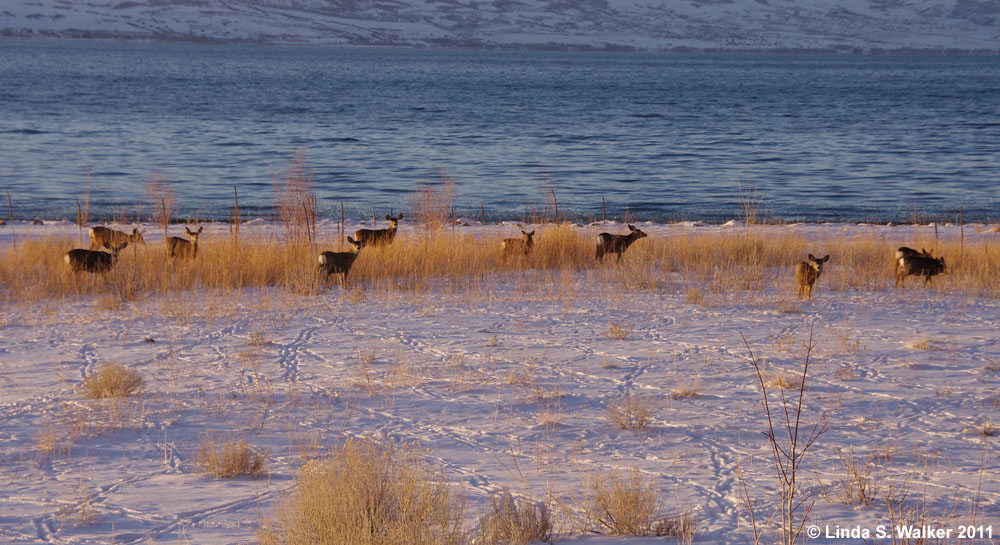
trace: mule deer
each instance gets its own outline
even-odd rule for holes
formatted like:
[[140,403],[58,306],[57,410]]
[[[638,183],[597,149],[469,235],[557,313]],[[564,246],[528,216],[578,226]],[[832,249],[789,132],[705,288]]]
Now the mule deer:
[[916,250],[908,247],[903,246],[898,248],[895,253],[895,257],[898,262],[905,257],[932,257],[931,253],[922,248],[920,252]]
[[390,227],[385,229],[360,229],[355,232],[354,237],[361,245],[361,247],[370,246],[378,246],[387,245],[392,243],[396,234],[398,226],[398,221],[404,217],[400,214],[395,217],[388,215],[384,216],[390,223]]
[[627,235],[614,235],[607,233],[602,233],[598,235],[598,241],[595,260],[603,262],[603,255],[610,253],[617,253],[617,262],[620,262],[623,253],[633,242],[648,235],[633,225],[629,224],[628,227],[631,232]]
[[811,298],[811,292],[814,284],[818,280],[822,273],[824,264],[829,260],[829,254],[822,258],[815,258],[812,254],[808,254],[808,262],[800,262],[795,269],[795,278],[798,285],[798,298],[801,299],[804,292],[810,300]]
[[111,252],[97,251],[86,249],[74,249],[67,252],[64,257],[64,261],[70,266],[73,272],[80,272],[103,273],[109,271],[117,261],[119,256],[119,252],[127,246],[129,242],[125,241],[118,246],[111,247]]
[[110,249],[125,242],[135,244],[146,244],[141,232],[135,227],[131,234],[114,230],[101,226],[97,226],[89,229],[89,235],[90,241],[89,250],[99,250],[103,247]]
[[203,230],[203,225],[197,231],[193,231],[186,227],[185,229],[191,240],[184,239],[179,237],[169,237],[164,240],[168,251],[168,255],[172,258],[194,259],[197,255],[198,249],[199,236]]
[[925,285],[929,284],[931,277],[946,271],[945,261],[943,257],[939,258],[930,257],[930,254],[924,255],[909,255],[898,258],[896,272],[896,282],[895,287],[899,287],[901,283],[905,290],[905,278],[910,275],[916,275],[923,276],[925,281]]
[[527,232],[522,229],[523,239],[513,238],[504,239],[502,244],[503,254],[506,257],[510,255],[521,254],[525,256],[529,255],[533,247],[533,236],[536,231]]
[[347,240],[355,249],[355,251],[339,252],[326,251],[319,255],[319,267],[321,272],[325,273],[326,277],[334,274],[338,274],[342,275],[342,285],[346,285],[347,276],[362,247],[362,243],[348,236]]

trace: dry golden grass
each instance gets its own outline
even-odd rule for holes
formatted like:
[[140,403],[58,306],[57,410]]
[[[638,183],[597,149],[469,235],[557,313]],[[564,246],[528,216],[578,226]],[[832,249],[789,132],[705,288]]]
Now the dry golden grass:
[[693,513],[689,510],[685,510],[674,514],[662,517],[656,521],[654,529],[656,536],[667,537],[674,537],[682,545],[690,545],[693,541],[697,532],[697,523]]
[[653,419],[656,412],[656,408],[652,401],[646,396],[628,395],[618,400],[609,403],[606,410],[606,414],[610,422],[617,427],[624,430],[642,431]]
[[789,389],[798,389],[802,383],[802,377],[785,370],[780,369],[776,369],[767,372],[765,376],[765,382],[768,387],[776,388],[784,390]]
[[261,545],[296,545],[306,543],[318,545],[462,545],[468,542],[463,526],[464,504],[449,485],[417,455],[414,447],[349,440],[333,450],[329,458],[309,462],[299,471],[295,490],[278,501],[274,517],[261,523],[259,534]]
[[[525,259],[503,260],[500,252],[504,231],[476,235],[461,228],[430,228],[419,224],[385,247],[364,249],[351,270],[351,284],[370,291],[424,291],[435,290],[490,298],[499,279],[515,281],[513,296],[573,299],[573,288],[563,274],[592,269],[587,286],[605,293],[674,289],[668,274],[684,283],[688,301],[700,305],[761,296],[770,287],[794,294],[793,267],[809,253],[830,253],[831,259],[816,287],[817,295],[848,290],[884,290],[894,286],[894,244],[885,238],[830,235],[819,244],[791,232],[736,231],[732,232],[700,232],[694,228],[673,228],[668,236],[653,235],[637,242],[625,254],[620,264],[594,262],[595,228],[582,228],[569,224],[538,226],[533,253]],[[303,225],[291,241],[259,236],[203,235],[195,261],[169,260],[161,244],[128,246],[109,274],[72,273],[63,261],[65,251],[87,244],[75,238],[49,237],[21,239],[16,247],[0,246],[0,301],[29,304],[42,300],[75,298],[84,295],[109,296],[125,301],[197,289],[215,291],[251,288],[282,287],[295,294],[312,295],[328,288],[317,281],[317,255],[324,250],[338,250],[330,233],[311,243]],[[969,243],[927,240],[914,236],[913,246],[926,247],[947,260],[947,273],[932,279],[931,290],[1000,298],[1000,247],[985,240]],[[921,280],[911,278],[906,293],[925,289]],[[102,308],[115,309],[115,305],[102,302]],[[794,311],[795,303],[786,303]]]
[[608,329],[605,333],[605,337],[615,340],[623,340],[629,337],[633,331],[633,324],[624,325],[613,321],[610,324]]
[[833,484],[835,495],[840,502],[846,505],[856,505],[861,504],[870,506],[881,497],[881,488],[887,477],[887,458],[871,453],[863,459],[854,455],[853,447],[846,452],[841,452],[841,460],[845,469],[845,476]]
[[264,476],[267,471],[268,452],[252,448],[243,439],[237,441],[230,439],[221,442],[208,435],[200,440],[197,461],[198,467],[203,471],[218,478],[233,478],[245,475],[257,478]]
[[80,393],[85,397],[94,399],[109,398],[126,398],[140,393],[144,387],[144,380],[138,372],[127,368],[119,364],[100,364],[94,373],[87,375],[80,387]]
[[550,516],[548,506],[544,503],[530,499],[516,500],[507,488],[492,498],[490,508],[481,519],[476,543],[484,545],[523,545],[534,542],[547,542],[552,538],[553,522]]
[[699,378],[695,378],[687,381],[679,381],[671,391],[671,398],[675,399],[696,398],[700,397],[700,387],[701,383]]
[[640,536],[653,534],[656,512],[658,507],[656,489],[655,485],[635,468],[628,476],[620,472],[613,472],[606,474],[594,474],[589,480],[587,489],[590,495],[589,513],[593,520],[602,530],[617,535],[631,535]]

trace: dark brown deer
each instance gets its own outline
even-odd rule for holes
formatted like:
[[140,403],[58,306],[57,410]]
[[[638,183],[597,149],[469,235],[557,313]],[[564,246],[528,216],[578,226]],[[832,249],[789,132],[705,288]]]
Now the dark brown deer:
[[927,255],[910,255],[901,257],[898,259],[896,271],[896,287],[902,285],[905,290],[905,277],[912,275],[924,276],[925,285],[929,284],[932,277],[938,274],[946,272],[946,266],[944,258],[934,258]]
[[811,299],[811,293],[813,286],[822,274],[824,264],[829,260],[829,254],[822,258],[815,258],[812,254],[808,254],[808,262],[800,262],[795,269],[795,278],[798,285],[798,297],[800,300],[805,292],[807,298]]
[[103,273],[109,271],[117,261],[119,256],[119,252],[127,246],[129,242],[125,241],[120,245],[111,248],[111,252],[97,251],[86,249],[74,249],[67,252],[64,257],[64,260],[71,268],[76,273],[80,272]]
[[598,235],[598,243],[596,249],[596,260],[603,262],[603,255],[611,253],[617,253],[617,262],[620,262],[623,253],[633,242],[648,235],[633,225],[629,224],[628,227],[631,232],[627,235],[614,235],[607,233],[602,233]]
[[203,230],[203,225],[197,231],[193,231],[186,227],[185,229],[191,240],[178,237],[169,237],[164,240],[168,251],[168,255],[172,258],[193,259],[197,257],[199,236]]
[[536,231],[527,232],[522,229],[523,239],[513,238],[504,239],[502,245],[503,253],[504,257],[519,254],[526,256],[529,255],[533,247],[533,236]]
[[360,242],[348,236],[347,240],[355,249],[355,251],[339,252],[326,251],[319,255],[319,269],[327,278],[332,275],[336,274],[340,274],[342,279],[341,285],[346,287],[347,276],[362,247]]
[[396,234],[399,220],[403,218],[402,213],[394,217],[387,215],[385,217],[390,223],[390,227],[386,229],[360,229],[355,232],[354,237],[361,245],[361,247],[387,245],[392,243]]
[[133,244],[146,244],[141,232],[135,227],[131,234],[114,230],[101,226],[97,226],[89,229],[89,235],[90,241],[89,250],[99,250],[104,247],[110,249],[125,242]]

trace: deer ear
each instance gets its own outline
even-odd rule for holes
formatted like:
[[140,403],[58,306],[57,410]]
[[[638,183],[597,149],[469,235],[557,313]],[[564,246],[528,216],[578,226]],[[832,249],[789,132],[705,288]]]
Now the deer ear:
[[812,261],[819,261],[812,255],[814,254],[809,253],[808,255],[808,259]]
[[391,220],[389,221],[396,219],[389,215],[386,215],[385,218],[387,220]]
[[526,234],[529,236],[533,236],[535,234],[535,230],[534,230],[529,233]]
[[202,232],[204,227],[202,226],[201,226],[198,231],[199,235]]
[[634,225],[630,224],[627,225],[630,231],[635,231],[636,229]]
[[827,255],[820,261],[825,262],[827,262],[828,261],[830,256],[828,255]]

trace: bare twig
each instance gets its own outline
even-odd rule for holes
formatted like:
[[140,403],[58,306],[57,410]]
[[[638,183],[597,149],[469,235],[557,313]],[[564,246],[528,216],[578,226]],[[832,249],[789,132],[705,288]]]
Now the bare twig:
[[780,490],[781,541],[782,545],[793,545],[801,534],[813,505],[810,494],[800,498],[800,486],[797,480],[806,453],[827,428],[825,421],[814,424],[807,435],[801,436],[804,396],[812,351],[814,347],[812,330],[810,333],[802,373],[798,388],[798,400],[790,400],[781,392],[781,408],[784,415],[783,425],[786,436],[785,440],[780,440],[775,433],[775,424],[763,368],[760,362],[754,355],[745,336],[741,332],[741,337],[748,351],[751,362],[756,372],[763,399],[768,428],[764,434],[771,448],[772,458]]

